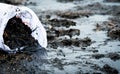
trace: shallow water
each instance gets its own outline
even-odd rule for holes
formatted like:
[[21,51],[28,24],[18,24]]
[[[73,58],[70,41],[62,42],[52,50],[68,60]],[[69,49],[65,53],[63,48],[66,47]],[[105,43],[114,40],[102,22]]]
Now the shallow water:
[[[63,70],[58,69],[57,67],[52,64],[47,65],[45,66],[45,70],[49,70],[52,71],[48,73],[52,74],[76,74],[77,72],[84,73],[95,73],[93,72],[103,73],[102,71],[96,70],[90,67],[97,65],[102,68],[105,64],[108,64],[113,67],[117,69],[119,72],[120,74],[120,64],[119,66],[120,60],[114,61],[109,58],[104,57],[100,59],[95,59],[90,56],[93,54],[100,54],[115,53],[113,52],[120,54],[120,42],[116,40],[112,40],[107,42],[107,44],[105,44],[105,41],[110,38],[107,35],[107,31],[96,31],[92,30],[95,29],[97,24],[101,24],[106,21],[109,21],[109,17],[110,18],[114,17],[111,15],[107,15],[93,14],[95,15],[91,15],[88,17],[82,17],[75,19],[69,19],[77,23],[76,26],[72,26],[69,28],[73,28],[81,30],[80,31],[80,35],[78,36],[74,35],[76,36],[72,37],[73,39],[76,38],[80,38],[82,39],[86,37],[92,38],[90,39],[95,42],[93,43],[84,50],[83,51],[81,47],[73,47],[75,46],[67,47],[59,47],[56,49],[51,48],[47,48],[47,50],[49,50],[48,54],[48,58],[49,60],[57,58],[61,60],[64,65],[63,66]],[[79,6],[84,6],[98,2],[104,5],[113,6],[120,6],[120,3],[111,3],[105,2],[102,0],[95,0],[89,1],[91,0],[85,0],[78,2],[73,2],[64,3],[56,2],[56,0],[36,0],[37,4],[36,6],[27,6],[31,8],[36,12],[47,11],[66,11],[70,9],[74,11],[74,7]],[[57,55],[58,51],[58,50],[62,50],[64,52],[65,56],[65,57]],[[57,16],[53,15],[50,16],[53,18],[62,18]],[[94,50],[98,50],[98,52],[94,53],[92,51]],[[68,64],[65,64],[66,63]]]
[[[32,2],[25,5],[32,9],[37,15],[48,32],[48,34],[53,35],[54,31],[53,29],[62,31],[62,33],[58,33],[60,34],[64,33],[63,32],[71,34],[70,29],[75,29],[75,31],[72,31],[73,35],[71,36],[67,34],[62,34],[64,35],[57,36],[51,40],[48,37],[48,46],[46,49],[48,54],[47,59],[47,60],[42,58],[40,53],[43,53],[40,51],[36,52],[32,52],[33,54],[28,53],[28,55],[25,51],[21,54],[22,53],[9,56],[3,55],[0,56],[0,71],[1,69],[0,74],[51,74],[110,74],[100,69],[103,69],[103,66],[107,64],[113,68],[111,71],[115,69],[120,72],[120,42],[119,40],[110,38],[107,34],[108,34],[108,29],[106,25],[107,24],[113,25],[114,22],[120,25],[119,21],[119,17],[117,22],[114,21],[114,17],[117,19],[120,15],[120,10],[119,12],[120,4],[120,3],[116,3],[106,2],[102,0],[77,0],[72,2],[68,0],[66,1],[68,2],[57,2],[57,0],[28,0]],[[88,46],[84,46],[78,42],[79,43],[73,44],[63,44],[62,46],[62,43],[57,44],[57,41],[63,41],[69,39],[71,40],[70,42],[76,43],[73,40],[77,41],[78,40],[83,40],[87,37],[91,39],[86,41],[89,41],[84,43],[84,42],[82,43]],[[71,21],[76,23],[76,25],[68,27],[62,26],[56,26],[64,19],[67,21],[63,21],[68,23]],[[65,17],[61,17],[61,16],[57,14],[59,13],[63,14],[68,12],[72,12],[74,14],[69,14],[69,16]],[[77,13],[79,14],[77,18],[70,18],[68,17],[75,14]],[[48,22],[53,19],[56,19],[52,22],[53,23],[57,21],[54,21],[58,20],[57,24],[54,25],[50,24],[51,22]],[[77,34],[80,29],[80,35],[76,34],[76,28],[77,30]],[[112,23],[110,19],[111,18],[113,19]],[[53,44],[53,47],[50,46],[50,44]],[[99,30],[99,26],[100,24],[100,28]],[[89,46],[89,42],[90,40],[90,44]],[[46,56],[42,56],[45,57],[46,59]],[[69,42],[69,41],[70,40],[66,41]],[[67,25],[69,24],[64,24]],[[55,47],[58,46],[57,48]]]
[[[94,29],[96,24],[99,23],[99,24],[103,22],[109,20],[107,19],[111,17],[112,16],[106,15],[107,16],[99,15],[94,15],[87,18],[86,17],[74,20],[76,23],[77,21],[77,26],[73,26],[69,28],[73,28],[80,29],[81,33],[79,36],[75,36],[72,38],[80,38],[89,37],[94,41],[96,42],[92,44],[93,45],[87,47],[86,50],[87,51],[81,51],[81,48],[77,47],[70,48],[68,47],[59,47],[58,50],[63,50],[63,51],[66,55],[65,57],[61,56],[57,56],[56,53],[56,51],[53,53],[54,52],[48,53],[49,59],[52,58],[56,58],[56,57],[60,59],[67,59],[63,61],[66,62],[75,62],[77,61],[82,62],[83,65],[79,65],[81,63],[78,63],[78,65],[69,65],[64,67],[65,68],[64,71],[55,70],[55,74],[57,73],[61,73],[65,74],[66,72],[69,74],[75,74],[78,70],[79,72],[79,67],[82,67],[82,69],[81,69],[83,72],[84,74],[87,70],[87,72],[91,71],[95,71],[93,70],[91,70],[90,67],[92,65],[83,67],[83,66],[87,64],[83,64],[85,63],[83,62],[90,61],[95,64],[97,63],[98,65],[102,67],[104,64],[108,64],[113,67],[116,68],[118,69],[116,70],[120,70],[120,65],[119,67],[120,60],[118,61],[112,61],[111,59],[105,58],[98,60],[94,59],[90,59],[90,57],[89,55],[95,54],[91,52],[88,51],[93,48],[93,47],[97,49],[99,54],[105,54],[109,53],[120,52],[119,46],[117,45],[120,45],[120,42],[115,40],[116,41],[111,41],[106,44],[108,45],[104,45],[104,41],[110,37],[107,37],[106,32],[107,31],[100,31],[96,32],[92,30]],[[75,58],[79,56],[80,56],[81,59]],[[104,18],[105,19],[100,19],[100,18]],[[72,51],[76,50],[75,51],[75,52]],[[48,50],[50,50],[49,48]],[[82,59],[83,57],[83,61]],[[101,62],[102,60],[102,64]],[[77,66],[78,68],[76,68]],[[65,70],[65,73],[64,72]]]

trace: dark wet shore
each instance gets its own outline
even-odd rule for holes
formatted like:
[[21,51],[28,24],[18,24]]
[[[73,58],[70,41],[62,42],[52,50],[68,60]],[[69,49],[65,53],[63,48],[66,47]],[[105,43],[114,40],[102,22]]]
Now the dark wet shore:
[[[53,2],[53,7],[52,9],[52,4],[50,9],[45,6],[44,5],[48,3],[43,1],[43,9],[42,6],[42,1],[41,3],[41,7],[39,3],[30,1],[25,3],[26,6],[31,8],[35,12],[46,29],[47,33],[48,42],[48,46],[46,49],[47,54],[47,58],[43,56],[42,55],[41,50],[33,51],[28,51],[15,54],[0,54],[0,74],[120,74],[120,22],[120,5],[119,0],[111,0],[101,1],[94,0],[90,2],[91,1],[81,0],[60,0],[52,1],[48,0],[48,1]],[[61,5],[69,4],[72,6],[66,6],[66,9],[62,8],[57,10],[57,7],[54,8],[54,4],[55,2]]]

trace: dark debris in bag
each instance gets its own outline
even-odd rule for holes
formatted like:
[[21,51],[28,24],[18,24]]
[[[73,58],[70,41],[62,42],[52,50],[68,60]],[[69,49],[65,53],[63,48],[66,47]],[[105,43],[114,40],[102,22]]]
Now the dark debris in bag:
[[38,42],[33,38],[31,34],[32,32],[30,28],[26,25],[24,24],[20,18],[17,18],[16,16],[12,18],[8,21],[8,22],[6,27],[4,31],[3,37],[4,41],[5,44],[11,48],[9,49],[14,49],[26,46],[32,46],[36,44],[34,43]]
[[[34,39],[31,35],[32,31],[31,30],[28,26],[24,24],[20,18],[12,17],[14,18],[11,18],[8,22],[6,27],[4,31],[3,37],[4,39],[4,43],[11,48],[11,51],[14,51],[16,48],[25,47],[21,50],[17,50],[15,54],[13,53],[11,54],[0,48],[0,70],[1,70],[0,74],[10,74],[8,73],[15,74],[24,74],[22,73],[28,74],[30,74],[26,72],[28,72],[33,73],[30,68],[33,67],[31,68],[35,67],[34,69],[36,70],[36,66],[41,65],[48,62],[46,58],[47,57],[47,53],[45,48],[40,45],[37,40]],[[38,63],[39,61],[39,65]]]

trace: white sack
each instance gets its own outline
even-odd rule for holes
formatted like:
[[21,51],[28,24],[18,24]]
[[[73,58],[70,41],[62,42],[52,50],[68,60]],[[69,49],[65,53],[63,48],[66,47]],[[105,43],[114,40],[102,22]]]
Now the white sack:
[[4,30],[7,25],[8,20],[15,16],[19,17],[20,18],[21,18],[25,25],[29,25],[27,26],[31,28],[30,29],[33,31],[31,35],[37,40],[38,40],[39,44],[43,47],[46,47],[47,45],[46,31],[45,30],[38,18],[34,12],[30,9],[26,7],[22,6],[18,6],[10,5],[2,3],[0,3],[0,48],[2,48],[4,50],[9,51],[13,51],[9,48],[10,47],[4,44],[3,36]]

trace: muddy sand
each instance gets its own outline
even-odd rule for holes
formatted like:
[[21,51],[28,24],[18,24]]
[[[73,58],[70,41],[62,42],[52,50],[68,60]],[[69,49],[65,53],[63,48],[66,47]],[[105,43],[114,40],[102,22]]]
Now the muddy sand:
[[[17,53],[18,54],[3,54],[2,55],[3,51],[1,51],[0,58],[0,74],[120,74],[120,1],[118,0],[87,0],[38,0],[34,1],[30,0],[23,4],[30,8],[35,12],[46,29],[47,32],[48,44],[47,48],[46,48],[47,56],[40,56],[42,55],[46,55],[41,53],[41,50],[33,51],[29,51],[29,50]],[[35,48],[31,48],[29,49],[33,49]]]

